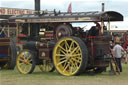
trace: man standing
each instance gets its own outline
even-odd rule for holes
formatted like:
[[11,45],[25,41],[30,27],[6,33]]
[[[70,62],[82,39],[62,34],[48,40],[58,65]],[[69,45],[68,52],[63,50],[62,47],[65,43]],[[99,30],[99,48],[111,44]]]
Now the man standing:
[[122,51],[124,51],[124,50],[120,44],[120,39],[121,38],[117,37],[115,39],[115,45],[113,49],[113,53],[116,61],[120,71],[121,73],[122,71],[121,58],[122,54],[121,56]]

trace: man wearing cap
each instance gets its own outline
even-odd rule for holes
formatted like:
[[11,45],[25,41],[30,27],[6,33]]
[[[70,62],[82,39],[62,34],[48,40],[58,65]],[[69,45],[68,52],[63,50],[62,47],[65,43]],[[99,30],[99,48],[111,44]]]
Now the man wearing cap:
[[124,52],[124,50],[120,44],[120,39],[121,38],[117,37],[115,39],[115,45],[113,49],[113,53],[115,57],[117,64],[119,68],[120,72],[122,72],[121,57],[122,55],[121,54],[123,50]]

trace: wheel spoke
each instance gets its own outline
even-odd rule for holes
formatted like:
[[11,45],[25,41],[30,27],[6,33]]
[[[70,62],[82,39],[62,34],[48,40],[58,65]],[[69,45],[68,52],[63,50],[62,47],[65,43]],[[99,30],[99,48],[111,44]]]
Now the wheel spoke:
[[83,59],[80,57],[76,57],[77,60],[81,61]]
[[74,72],[73,71],[73,67],[71,65],[70,67],[70,73]]
[[26,58],[30,53],[26,51],[25,54]]
[[57,66],[65,62],[67,62],[67,60],[64,60],[60,62],[57,64]]
[[74,47],[72,47],[74,43],[73,40],[70,45],[69,50],[72,51],[70,50]]
[[62,48],[60,49],[66,52],[66,49],[59,45],[59,48]]
[[29,55],[26,60],[29,60],[31,57],[31,55]]
[[64,56],[66,55],[60,54],[56,54],[56,56]]
[[76,68],[78,66],[74,63],[76,62],[74,62],[71,60],[70,60],[72,67]]
[[65,40],[65,44],[66,50],[69,50],[69,45],[67,41],[68,40]]
[[24,62],[24,60],[20,58],[19,61]]
[[32,65],[32,63],[28,62],[28,65]]
[[70,59],[69,66],[69,72],[72,73],[72,63]]
[[78,51],[77,49],[75,53],[77,54],[80,54],[81,53],[79,48]]
[[24,53],[22,53],[19,58],[23,59],[24,61],[25,58]]
[[28,63],[31,63],[32,62],[32,58],[31,60],[27,60]]
[[77,60],[73,58],[71,59],[75,62],[73,63],[80,64],[81,61],[79,60]]
[[63,66],[65,69],[65,67],[67,64],[67,62],[65,62]]
[[61,52],[64,54],[66,54],[66,52],[64,52],[61,48],[60,51]]
[[81,61],[82,60],[81,55],[82,54],[77,54],[80,56],[73,55],[72,57],[73,61],[74,59],[77,60]]
[[78,63],[74,62],[75,67],[77,70],[78,66],[79,68]]
[[28,66],[27,64],[24,71],[26,72],[30,71],[30,70],[32,66],[32,64],[28,64]]
[[26,68],[28,72],[28,68],[29,67],[25,66],[23,71],[26,72]]
[[20,66],[24,65],[24,63],[19,63]]
[[79,49],[78,45],[71,53],[72,54],[77,50]]
[[72,58],[72,60],[78,63],[79,63],[81,62],[81,58],[80,60],[75,59],[77,58]]
[[25,64],[24,64],[20,66],[22,69],[23,72],[25,68]]
[[66,60],[66,57],[62,57],[64,58],[61,58],[58,60],[63,61],[61,60]]
[[65,68],[64,67],[63,73],[69,66],[69,62]]

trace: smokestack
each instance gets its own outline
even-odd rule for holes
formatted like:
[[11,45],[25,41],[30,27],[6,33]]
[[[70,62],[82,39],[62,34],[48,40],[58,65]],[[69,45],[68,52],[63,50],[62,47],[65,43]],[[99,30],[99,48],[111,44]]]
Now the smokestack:
[[35,0],[35,14],[40,14],[40,0]]
[[102,12],[104,12],[104,3],[102,3]]

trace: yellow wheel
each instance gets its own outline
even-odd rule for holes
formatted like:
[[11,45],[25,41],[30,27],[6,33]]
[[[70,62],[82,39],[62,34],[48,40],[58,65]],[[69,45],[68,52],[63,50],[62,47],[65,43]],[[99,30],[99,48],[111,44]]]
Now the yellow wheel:
[[32,73],[35,67],[35,61],[33,57],[33,53],[31,51],[27,50],[24,50],[20,52],[17,58],[17,62],[15,63],[17,63],[17,67],[19,71],[20,72],[24,74],[27,74]]
[[56,43],[56,44],[53,51],[53,60],[56,70],[61,74],[67,76],[77,75],[81,73],[85,70],[85,69],[87,65],[88,59],[87,55],[88,56],[87,48],[83,41],[79,38],[75,37],[65,37],[61,39]]
[[53,72],[55,69],[52,62],[49,60],[42,60],[42,64],[39,66],[41,70],[41,71],[46,72]]

